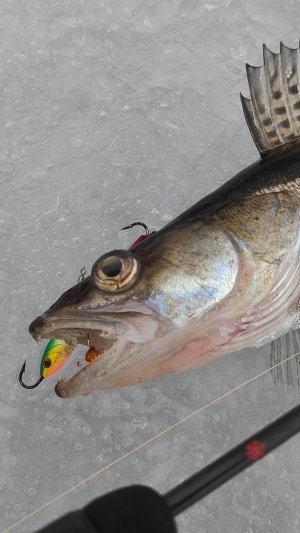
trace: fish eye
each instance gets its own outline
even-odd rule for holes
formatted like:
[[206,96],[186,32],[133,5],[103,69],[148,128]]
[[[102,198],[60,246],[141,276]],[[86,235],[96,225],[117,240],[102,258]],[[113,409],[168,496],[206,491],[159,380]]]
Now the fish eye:
[[112,278],[117,277],[120,273],[122,269],[122,263],[121,259],[117,256],[110,256],[108,257],[103,259],[102,262],[101,267],[103,272],[107,277]]
[[130,288],[136,281],[138,277],[140,269],[140,263],[130,250],[115,250],[106,254],[105,254],[97,260],[92,269],[92,277],[97,288],[107,292],[121,292]]
[[50,358],[46,358],[43,362],[43,366],[46,368],[50,368],[50,367],[52,363]]

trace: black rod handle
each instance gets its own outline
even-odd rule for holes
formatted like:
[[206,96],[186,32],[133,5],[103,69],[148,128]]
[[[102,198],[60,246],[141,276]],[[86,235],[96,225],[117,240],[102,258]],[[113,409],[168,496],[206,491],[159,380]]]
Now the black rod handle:
[[300,404],[287,413],[228,452],[220,458],[189,478],[166,494],[165,497],[167,504],[173,516],[176,516],[233,477],[240,472],[248,467],[300,431]]

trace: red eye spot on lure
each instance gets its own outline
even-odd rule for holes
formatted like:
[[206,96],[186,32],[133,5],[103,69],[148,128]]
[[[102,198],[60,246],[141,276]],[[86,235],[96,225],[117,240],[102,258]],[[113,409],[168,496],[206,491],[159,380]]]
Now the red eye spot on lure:
[[256,461],[260,459],[264,456],[266,452],[267,446],[264,442],[255,439],[246,444],[245,446],[246,454],[247,458],[251,460],[252,461]]

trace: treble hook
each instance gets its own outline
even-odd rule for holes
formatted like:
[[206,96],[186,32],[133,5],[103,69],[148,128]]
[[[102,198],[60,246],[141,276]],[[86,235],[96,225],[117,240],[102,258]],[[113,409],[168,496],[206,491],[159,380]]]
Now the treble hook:
[[27,385],[23,382],[22,378],[25,371],[26,364],[26,360],[25,360],[22,366],[21,370],[19,374],[19,382],[24,388],[28,389],[32,389],[36,387],[41,383],[44,378],[43,376],[40,376],[39,380],[33,385]]

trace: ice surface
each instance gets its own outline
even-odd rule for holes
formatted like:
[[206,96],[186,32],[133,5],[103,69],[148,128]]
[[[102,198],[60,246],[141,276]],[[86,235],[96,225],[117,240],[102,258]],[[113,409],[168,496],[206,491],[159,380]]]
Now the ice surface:
[[[121,227],[139,218],[155,230],[258,157],[244,120],[239,100],[239,90],[248,95],[244,63],[262,64],[262,42],[278,52],[280,40],[296,48],[299,35],[299,5],[298,1],[180,0],[87,0],[2,0],[0,4],[1,132],[0,166],[1,176],[0,234],[1,238],[1,374],[0,437],[1,532],[29,515],[24,521],[10,530],[29,533],[111,489],[132,483],[146,483],[164,492],[293,406],[293,400],[282,398],[268,373],[190,419],[60,498],[56,497],[190,413],[270,366],[269,347],[251,349],[224,357],[201,369],[162,378],[133,388],[101,392],[73,400],[60,400],[54,393],[55,377],[31,392],[20,388],[16,379],[24,358],[28,361],[25,377],[28,382],[36,380],[41,352],[28,333],[28,323],[76,281],[84,264],[88,269],[103,252],[130,245],[140,231],[120,232]],[[298,533],[300,526],[300,506],[299,437],[295,438],[178,518],[179,533],[255,533],[263,531]]]

